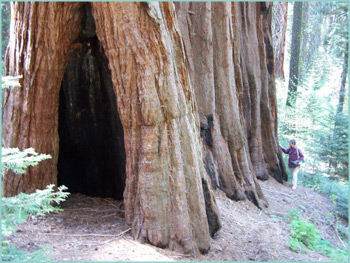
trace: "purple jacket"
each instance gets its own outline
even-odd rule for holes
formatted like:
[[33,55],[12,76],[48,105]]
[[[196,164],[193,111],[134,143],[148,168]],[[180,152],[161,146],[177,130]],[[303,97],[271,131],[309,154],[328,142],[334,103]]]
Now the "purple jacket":
[[[293,168],[297,167],[291,162],[299,160],[299,162],[304,159],[304,156],[302,152],[299,148],[295,148],[289,147],[290,148],[285,148],[281,146],[281,149],[284,153],[289,154],[289,158],[288,165],[289,168]],[[299,157],[298,159],[298,155],[299,153]],[[298,154],[297,152],[298,150]]]

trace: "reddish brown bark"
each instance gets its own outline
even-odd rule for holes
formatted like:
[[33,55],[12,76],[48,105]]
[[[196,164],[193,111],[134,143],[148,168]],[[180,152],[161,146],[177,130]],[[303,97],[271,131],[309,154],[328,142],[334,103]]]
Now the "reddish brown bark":
[[[275,95],[274,65],[273,60],[273,54],[271,36],[271,4],[262,2],[257,4],[249,3],[236,3],[238,11],[243,16],[242,22],[239,26],[240,38],[241,63],[243,86],[243,96],[242,101],[246,123],[251,156],[257,177],[267,179],[268,175],[272,176],[280,182],[286,179],[286,173],[278,146],[277,135],[277,107]],[[243,43],[250,43],[248,46]]]
[[13,2],[11,6],[12,10],[12,20],[10,40],[6,58],[6,75],[23,75],[21,82],[22,88],[9,90],[4,92],[2,106],[2,147],[17,147],[21,149],[34,147],[37,152],[51,155],[52,159],[44,161],[38,166],[30,168],[26,175],[20,175],[6,174],[2,184],[3,194],[7,196],[16,194],[20,192],[31,192],[38,188],[43,188],[49,184],[57,184],[57,178],[58,140],[58,122],[59,90],[65,69],[71,45],[80,32],[80,24],[81,16],[79,11],[82,4],[76,3],[27,3]]
[[[220,227],[220,222],[217,208],[203,164],[199,138],[197,109],[184,58],[184,52],[172,3],[92,3],[92,12],[96,25],[96,32],[108,60],[114,91],[116,95],[119,115],[123,127],[126,162],[126,178],[124,196],[126,220],[131,224],[133,237],[160,247],[168,247],[189,253],[206,252],[210,247],[210,234],[214,234]],[[30,192],[36,188],[42,188],[48,183],[57,183],[58,134],[58,115],[59,93],[70,49],[83,48],[87,43],[74,43],[79,33],[84,4],[60,3],[14,3],[14,10],[19,26],[13,28],[14,32],[7,59],[8,75],[24,74],[22,89],[9,91],[4,95],[3,112],[3,145],[7,147],[14,146],[22,148],[33,147],[39,152],[51,154],[53,159],[32,169],[23,177],[7,176],[3,182],[4,195],[12,195],[22,191]],[[85,113],[77,110],[76,115],[77,120]]]
[[[34,148],[38,152],[51,154],[53,158],[28,171],[26,175],[19,177],[7,173],[3,183],[3,194],[14,195],[21,191],[30,192],[51,183],[57,183],[57,163],[59,151],[58,117],[61,85],[65,94],[86,94],[83,87],[79,87],[79,71],[66,73],[67,62],[73,59],[77,63],[90,63],[81,73],[89,84],[88,108],[78,108],[70,111],[71,123],[77,126],[81,118],[91,111],[93,120],[98,115],[91,105],[102,104],[102,89],[110,87],[116,98],[109,96],[115,103],[123,131],[112,130],[123,137],[125,150],[125,181],[124,199],[126,220],[132,227],[132,235],[137,239],[161,247],[168,247],[188,253],[207,252],[210,247],[210,237],[221,227],[219,214],[212,188],[219,187],[231,198],[237,200],[248,198],[260,207],[267,204],[256,177],[264,177],[268,174],[280,179],[283,172],[277,150],[276,105],[268,4],[250,3],[176,3],[176,13],[172,2],[134,3],[105,2],[83,3],[16,3],[12,4],[14,13],[11,38],[6,61],[7,74],[14,75],[23,74],[22,89],[10,90],[4,94],[3,109],[3,147]],[[93,20],[97,28],[92,32],[85,32],[85,19]],[[65,107],[79,104],[64,98]],[[97,89],[89,85],[98,81],[103,82]],[[100,64],[92,62],[102,56]],[[123,170],[119,178],[124,178]],[[89,38],[97,36],[98,40]]]
[[133,225],[133,235],[137,238],[161,247],[182,248],[186,252],[207,251],[210,245],[207,219],[204,202],[201,180],[204,170],[201,161],[201,152],[196,124],[196,107],[185,63],[181,39],[176,27],[175,14],[171,3],[93,3],[93,13],[96,21],[98,37],[107,52],[112,74],[112,78],[118,98],[119,112],[124,129],[127,164],[126,168],[127,178],[124,199],[126,207],[126,219]]
[[273,43],[271,34],[272,12],[271,13],[272,3],[261,3],[260,7],[258,7],[257,12],[262,22],[258,24],[258,30],[264,33],[259,35],[259,43],[265,43],[259,47],[260,56],[266,59],[261,61],[262,88],[261,99],[261,117],[263,125],[261,129],[263,144],[264,158],[268,174],[272,176],[282,184],[283,180],[287,181],[287,174],[280,150],[279,149],[277,123],[277,103],[276,94],[275,75],[274,64]]
[[274,75],[273,70],[274,66],[271,36],[271,18],[270,5],[263,3],[207,3],[176,3],[176,8],[185,47],[192,82],[196,95],[201,125],[201,132],[207,172],[211,176],[213,187],[219,186],[230,198],[238,200],[248,197],[260,207],[260,200],[267,203],[255,178],[267,179],[269,174],[281,182],[286,174],[278,151],[277,136],[277,120]]
[[275,60],[274,58],[275,66],[275,77],[284,79],[284,56],[285,42],[287,22],[288,6],[288,2],[274,2],[273,5],[273,32],[274,54]]
[[243,181],[237,182],[238,178],[234,174],[232,161],[228,145],[223,136],[220,127],[220,121],[216,109],[216,96],[215,91],[214,68],[213,32],[212,21],[212,3],[207,2],[201,3],[176,3],[180,28],[184,41],[188,64],[189,64],[191,80],[195,91],[199,114],[200,118],[202,141],[205,165],[207,172],[210,176],[214,187],[219,186],[223,189],[230,198],[239,199],[245,199],[242,186]]

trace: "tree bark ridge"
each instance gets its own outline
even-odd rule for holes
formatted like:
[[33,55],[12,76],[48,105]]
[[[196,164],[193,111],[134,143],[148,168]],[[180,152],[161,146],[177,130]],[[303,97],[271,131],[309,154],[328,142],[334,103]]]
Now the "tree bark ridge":
[[[79,34],[81,17],[79,11],[81,7],[80,3],[28,3],[11,2],[12,14],[11,33],[9,46],[7,50],[5,65],[5,75],[24,75],[20,82],[21,88],[4,91],[2,106],[2,143],[3,147],[17,147],[22,150],[33,146],[37,152],[50,154],[52,159],[44,161],[38,166],[29,168],[27,173],[22,176],[15,175],[10,172],[5,175],[2,184],[3,196],[10,196],[22,192],[32,192],[38,188],[45,188],[46,184],[57,184],[58,136],[58,123],[59,87],[61,83],[66,65],[70,46]],[[71,27],[65,27],[69,23]]]
[[[127,221],[133,225],[133,235],[137,238],[160,247],[169,246],[173,249],[182,249],[186,252],[206,251],[210,248],[209,228],[206,214],[202,181],[203,167],[197,128],[196,106],[185,63],[182,42],[176,27],[176,19],[172,4],[168,3],[122,3],[93,3],[93,11],[97,26],[97,33],[105,49],[111,51],[107,54],[110,64],[113,82],[116,89],[120,116],[124,128],[127,169],[126,189],[124,195]],[[112,16],[103,13],[106,9],[111,10]],[[109,35],[116,37],[109,40]],[[109,34],[103,32],[110,29]],[[133,30],[129,32],[132,24]]]

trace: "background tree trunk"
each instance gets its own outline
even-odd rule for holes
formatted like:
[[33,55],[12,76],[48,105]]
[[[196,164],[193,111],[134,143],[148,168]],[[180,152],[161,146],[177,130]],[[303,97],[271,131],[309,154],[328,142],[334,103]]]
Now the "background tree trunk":
[[346,41],[345,47],[344,50],[344,55],[342,67],[341,80],[339,94],[339,98],[337,107],[336,116],[335,129],[340,124],[336,121],[339,121],[337,117],[338,116],[343,112],[344,105],[346,93],[346,85],[348,73],[349,53],[349,42]]
[[[335,115],[335,119],[332,137],[332,142],[330,148],[330,153],[336,158],[330,158],[329,165],[330,169],[332,167],[337,168],[340,158],[338,157],[341,153],[337,152],[337,146],[336,144],[340,142],[344,144],[344,137],[345,139],[344,131],[341,127],[343,120],[344,122],[343,112],[344,104],[346,97],[346,87],[348,71],[349,51],[349,43],[346,41],[344,52],[343,62],[342,67],[341,80],[337,107]],[[345,166],[345,168],[349,166]]]
[[300,53],[302,37],[302,30],[301,32],[303,13],[303,2],[295,2],[293,9],[293,22],[292,29],[291,50],[290,69],[289,80],[288,93],[286,105],[291,107],[295,107],[296,100],[297,94],[297,90],[299,79],[300,57]]
[[[312,33],[309,33],[307,29],[308,25],[312,25],[311,16],[311,8],[310,2],[304,2],[302,6],[302,15],[301,20],[302,22],[300,35],[301,33],[301,38],[299,60],[300,58],[299,65],[299,80],[304,80],[307,75],[308,72],[312,65],[311,64],[312,55],[316,53],[314,49],[310,47],[310,43],[311,43],[315,42],[315,49],[317,49],[317,41],[314,40],[316,39],[312,39]],[[316,27],[314,33],[317,34]]]

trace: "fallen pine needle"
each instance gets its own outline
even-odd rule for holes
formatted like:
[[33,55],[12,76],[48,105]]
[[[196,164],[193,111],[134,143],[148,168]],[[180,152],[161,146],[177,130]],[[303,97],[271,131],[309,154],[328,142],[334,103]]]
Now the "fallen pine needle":
[[261,188],[265,191],[267,191],[273,193],[278,193],[286,196],[290,198],[296,198],[295,194],[294,196],[289,195],[285,193],[274,190],[272,191],[265,188]]
[[47,235],[61,236],[74,237],[86,237],[90,236],[97,237],[118,237],[123,235],[132,229],[130,228],[129,228],[124,231],[116,235],[106,234],[65,234],[51,233],[47,233]]

